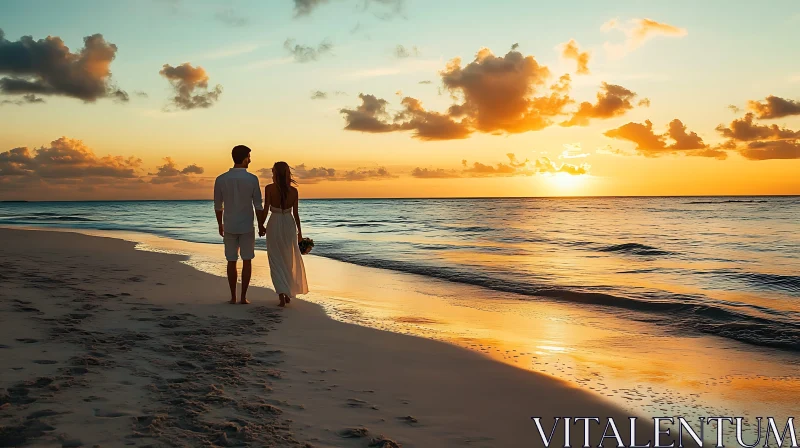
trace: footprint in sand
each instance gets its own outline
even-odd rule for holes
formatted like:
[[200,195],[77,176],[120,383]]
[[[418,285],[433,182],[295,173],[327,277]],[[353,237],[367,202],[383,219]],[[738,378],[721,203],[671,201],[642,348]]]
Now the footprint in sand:
[[39,340],[31,338],[17,338],[16,341],[24,343],[35,343],[39,342]]

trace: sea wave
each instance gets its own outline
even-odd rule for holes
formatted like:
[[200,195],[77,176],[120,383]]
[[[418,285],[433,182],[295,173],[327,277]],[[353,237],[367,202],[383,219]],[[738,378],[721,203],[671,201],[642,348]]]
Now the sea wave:
[[739,303],[727,303],[699,295],[684,295],[648,290],[623,292],[611,288],[569,287],[554,285],[539,285],[496,278],[480,273],[455,268],[415,264],[398,261],[371,258],[360,255],[350,255],[331,250],[327,243],[322,243],[318,255],[354,264],[427,276],[455,282],[473,285],[532,298],[543,298],[634,312],[626,314],[628,318],[664,325],[678,331],[694,331],[723,337],[751,344],[800,352],[800,313],[784,313],[767,318],[758,316],[764,309],[749,304]]
[[662,250],[655,247],[637,243],[623,243],[600,248],[599,251],[604,252],[611,252],[635,255],[649,256],[672,255],[673,253],[668,251]]

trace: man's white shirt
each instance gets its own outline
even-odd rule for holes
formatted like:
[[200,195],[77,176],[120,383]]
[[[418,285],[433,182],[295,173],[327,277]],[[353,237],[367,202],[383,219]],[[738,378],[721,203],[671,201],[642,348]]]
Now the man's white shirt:
[[263,210],[262,197],[258,179],[255,175],[250,173],[244,168],[232,168],[227,172],[222,174],[216,178],[214,189],[214,206],[217,211],[223,210],[223,225],[226,233],[241,234],[254,232],[254,209],[259,211]]

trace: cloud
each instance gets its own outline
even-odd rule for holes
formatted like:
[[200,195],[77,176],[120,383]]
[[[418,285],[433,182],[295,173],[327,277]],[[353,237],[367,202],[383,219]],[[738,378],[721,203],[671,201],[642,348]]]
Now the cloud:
[[769,119],[780,118],[793,115],[800,115],[800,102],[786,99],[770,95],[763,102],[755,101],[748,101],[748,109],[756,113],[757,118],[762,119]]
[[447,170],[440,168],[436,169],[415,167],[411,172],[411,176],[417,178],[425,178],[429,179],[434,178],[454,178],[461,177],[461,175],[458,171],[454,170]]
[[366,132],[388,132],[414,130],[413,137],[425,140],[463,139],[473,132],[497,134],[519,133],[544,129],[553,124],[553,118],[564,113],[564,108],[574,102],[568,95],[571,81],[569,75],[564,75],[554,84],[546,87],[550,73],[547,67],[539,65],[532,56],[525,56],[513,50],[502,57],[495,56],[489,49],[483,48],[476,55],[474,61],[462,67],[461,60],[456,58],[447,63],[445,69],[440,71],[443,86],[455,101],[446,112],[425,111],[418,99],[407,97],[402,100],[403,110],[393,116],[388,113],[388,101],[364,94],[360,97],[364,103],[356,109],[342,109],[346,122],[345,129]]
[[[750,112],[740,119],[734,120],[727,126],[720,125],[715,128],[724,137],[728,139],[722,146],[727,149],[735,149],[744,157],[750,160],[788,159],[800,159],[800,131],[794,131],[774,124],[770,125],[762,125],[754,123],[755,114]],[[770,118],[785,113],[791,109],[792,104],[784,104],[769,100],[774,97],[768,97],[765,103],[750,102],[748,107],[756,110],[766,118]]]
[[179,168],[171,157],[165,157],[163,165],[157,167],[156,173],[150,173],[151,178],[150,182],[154,184],[182,184],[182,186],[188,186],[195,180],[192,175],[204,174],[204,169],[194,164],[189,165],[182,169]]
[[[385,167],[369,168],[358,168],[351,170],[341,170],[325,167],[314,167],[310,168],[305,164],[301,164],[293,167],[292,172],[294,177],[299,183],[308,184],[312,184],[324,181],[354,181],[383,180],[396,178],[397,176],[391,174]],[[271,168],[264,168],[259,171],[260,176],[264,178],[272,178]]]
[[326,41],[321,42],[316,48],[310,46],[297,44],[295,43],[295,39],[289,38],[284,43],[284,47],[292,56],[296,62],[303,63],[317,61],[319,57],[332,51],[333,46],[330,42]]
[[[653,130],[652,122],[646,119],[645,124],[630,122],[618,128],[607,131],[603,135],[612,138],[629,141],[635,143],[638,153],[647,157],[656,157],[667,154],[676,154],[681,153],[688,156],[711,157],[724,160],[727,156],[727,152],[719,148],[713,148],[708,145],[694,132],[688,132],[686,127],[679,119],[675,119],[670,122],[667,132],[663,134],[656,134]],[[674,141],[668,144],[668,138]]]
[[295,17],[298,17],[310,15],[315,9],[329,0],[294,0],[294,13]]
[[135,91],[132,93],[138,97],[144,98],[148,98],[149,96],[146,92],[142,91]]
[[647,18],[641,19],[632,19],[626,24],[622,24],[616,19],[609,20],[601,26],[601,30],[605,32],[613,30],[617,30],[621,31],[625,34],[626,38],[624,42],[620,44],[615,44],[608,42],[604,42],[604,47],[611,58],[620,58],[640,47],[647,41],[656,36],[675,37],[683,37],[688,34],[686,29],[673,26],[665,23],[661,23]]
[[737,113],[741,112],[741,109],[735,105],[732,104],[725,107],[734,113],[739,114]]
[[777,125],[759,125],[753,122],[755,115],[752,113],[747,113],[743,118],[734,120],[728,126],[720,125],[715,129],[728,139],[740,141],[771,140],[791,139],[800,138],[800,131],[793,131],[785,128],[781,128]]
[[[318,167],[308,169],[305,164],[301,164],[293,168],[293,175],[297,178],[298,182],[305,183],[315,183],[324,180],[332,180],[336,178],[336,170],[332,168]],[[268,178],[272,176],[271,170],[262,170],[262,176],[265,176],[264,172],[268,171]]]
[[416,57],[420,55],[418,47],[414,46],[408,49],[402,45],[397,45],[393,51],[393,55],[398,58],[403,58]]
[[650,99],[646,98],[643,98],[638,102],[638,106],[641,107],[650,107],[651,103]]
[[447,140],[467,138],[472,131],[463,121],[455,121],[450,116],[436,112],[425,110],[420,101],[411,97],[405,97],[400,103],[406,108],[396,116],[395,120],[401,122],[397,126],[402,130],[412,130],[414,138],[427,141],[436,140]]
[[[370,10],[379,18],[384,19],[389,19],[395,16],[403,14],[405,4],[405,0],[359,0],[360,9],[363,11]],[[293,0],[294,4],[294,14],[295,18],[307,16],[320,6],[329,2],[329,0]],[[378,5],[378,9],[372,7]]]
[[228,8],[217,12],[214,16],[217,20],[229,26],[234,27],[241,27],[245,26],[249,23],[249,19],[243,16],[237,15],[233,8]]
[[391,132],[399,129],[395,124],[387,122],[389,115],[386,109],[388,101],[377,98],[373,95],[367,94],[359,94],[362,104],[355,109],[341,109],[340,111],[345,117],[346,124],[345,130],[375,133]]
[[30,104],[45,103],[44,99],[40,98],[33,94],[24,94],[21,99],[9,100],[4,100],[0,101],[0,105],[7,105],[7,104],[20,106],[26,104]]
[[432,81],[428,80],[422,80],[424,81],[419,81],[418,84],[432,84]]
[[0,154],[0,179],[9,177],[35,179],[47,183],[58,183],[65,180],[73,180],[79,183],[87,183],[96,178],[107,179],[132,179],[138,177],[137,172],[142,160],[134,157],[109,156],[99,157],[81,141],[64,137],[52,141],[49,145],[30,150],[26,147],[15,148]]
[[175,90],[176,96],[172,99],[172,103],[179,109],[188,110],[198,108],[207,108],[212,106],[218,101],[222,91],[222,86],[218,85],[209,91],[208,84],[209,78],[205,70],[200,66],[194,67],[188,62],[175,67],[168,64],[164,64],[162,69],[159,73],[167,79]]
[[312,93],[310,98],[313,100],[322,99],[327,99],[328,97],[327,93],[322,91],[317,90],[313,92]]
[[636,154],[620,149],[614,148],[609,145],[605,145],[607,146],[600,148],[598,148],[594,151],[598,154],[618,156],[632,156]]
[[781,140],[779,141],[760,141],[750,142],[745,148],[741,148],[739,152],[742,156],[750,160],[792,159],[800,159],[800,140]]
[[353,170],[345,171],[341,179],[335,179],[337,180],[354,181],[377,180],[389,179],[398,177],[389,173],[387,169],[383,167],[371,169],[365,168],[360,168]]
[[552,91],[549,95],[533,96],[543,89],[550,75],[549,69],[536,61],[533,56],[524,56],[516,51],[509,51],[504,57],[497,57],[488,48],[482,48],[476,55],[473,61],[462,67],[460,58],[452,59],[440,74],[445,88],[454,96],[464,98],[463,103],[452,105],[449,112],[452,117],[465,117],[468,123],[478,131],[490,133],[518,133],[542,129],[552,124],[551,117],[561,114],[564,107],[571,102],[570,98],[557,91]]
[[30,36],[25,36],[14,42],[7,40],[2,29],[0,29],[0,75],[8,75],[0,79],[0,92],[11,95],[59,95],[78,99],[88,102],[94,102],[99,98],[110,97],[126,101],[128,94],[112,85],[110,65],[114,59],[117,51],[116,45],[106,42],[102,34],[95,34],[84,38],[84,47],[73,54],[60,38],[49,36],[45,39],[35,40]]
[[558,165],[547,157],[543,157],[536,160],[535,166],[538,173],[549,173],[551,174],[564,173],[572,175],[581,175],[588,174],[591,165],[585,163],[580,165],[576,165],[564,163]]
[[589,74],[590,72],[588,65],[590,54],[589,52],[580,52],[577,42],[573,39],[570,39],[569,41],[559,46],[563,58],[575,60],[577,64],[576,74]]
[[569,127],[572,126],[588,126],[591,119],[595,118],[600,119],[606,119],[623,115],[626,111],[630,110],[634,107],[631,102],[637,95],[633,92],[621,86],[610,84],[603,82],[601,91],[597,93],[597,103],[594,105],[588,102],[582,102],[579,108],[569,120],[560,123],[561,126]]
[[560,160],[561,159],[584,158],[589,156],[589,154],[583,152],[580,142],[574,144],[563,144],[564,150],[559,156]]

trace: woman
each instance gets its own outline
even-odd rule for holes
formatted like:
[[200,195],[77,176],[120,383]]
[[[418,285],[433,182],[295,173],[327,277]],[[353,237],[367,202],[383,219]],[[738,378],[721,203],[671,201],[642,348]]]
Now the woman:
[[289,165],[284,162],[276,162],[272,168],[273,182],[265,187],[265,208],[271,212],[266,226],[266,239],[270,272],[275,291],[278,293],[281,307],[290,302],[292,297],[309,292],[301,253],[298,244],[302,238],[302,232],[298,209],[299,190],[291,185],[296,183],[292,178]]

